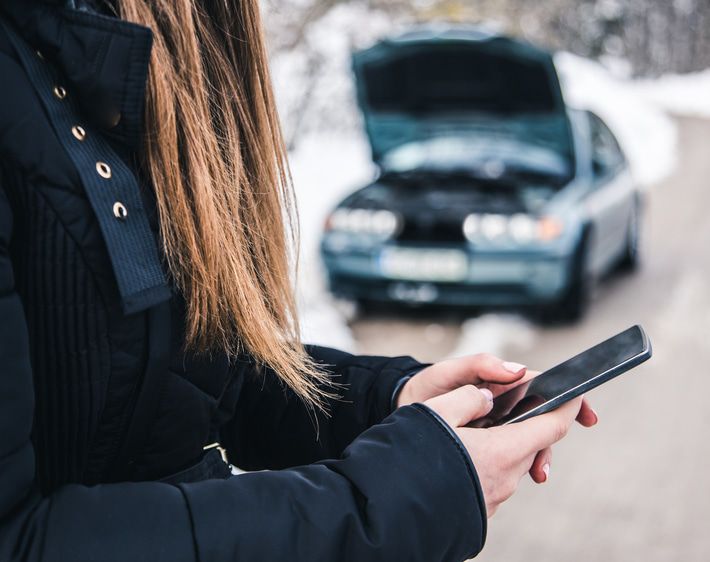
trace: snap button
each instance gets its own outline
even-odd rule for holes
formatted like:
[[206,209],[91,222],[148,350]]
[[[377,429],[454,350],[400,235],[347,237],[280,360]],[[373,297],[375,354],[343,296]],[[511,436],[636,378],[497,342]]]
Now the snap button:
[[110,179],[112,175],[111,168],[106,163],[102,162],[96,162],[96,169],[98,174],[105,179]]
[[113,212],[115,217],[122,221],[127,219],[128,212],[125,206],[120,202],[116,202],[113,206]]
[[76,125],[72,127],[72,133],[75,138],[80,141],[84,140],[86,136],[86,132],[84,128],[78,125]]
[[67,93],[66,89],[64,87],[60,86],[55,86],[53,91],[55,96],[56,97],[61,100],[62,100],[66,97]]

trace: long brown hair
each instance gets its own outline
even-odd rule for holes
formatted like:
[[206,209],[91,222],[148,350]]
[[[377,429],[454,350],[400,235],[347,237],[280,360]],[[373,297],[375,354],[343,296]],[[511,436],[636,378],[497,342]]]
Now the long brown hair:
[[232,358],[245,350],[261,364],[271,367],[290,388],[311,405],[320,405],[327,391],[326,376],[311,360],[301,344],[292,279],[297,234],[295,205],[280,127],[275,108],[257,0],[120,0],[117,4],[122,18],[152,28],[154,38],[146,105],[145,163],[157,196],[162,238],[170,270],[187,303],[186,342],[188,347],[199,352],[226,351]]

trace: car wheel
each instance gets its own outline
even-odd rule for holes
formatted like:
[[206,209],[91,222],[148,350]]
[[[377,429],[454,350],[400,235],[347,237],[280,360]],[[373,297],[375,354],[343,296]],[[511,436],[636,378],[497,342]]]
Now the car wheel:
[[581,320],[585,315],[588,309],[594,285],[594,278],[588,273],[589,243],[590,234],[586,234],[580,243],[573,259],[571,283],[562,298],[543,309],[543,321],[555,323],[572,323]]
[[626,246],[619,263],[619,270],[630,272],[637,270],[641,261],[641,247],[640,243],[641,229],[641,216],[640,207],[638,201],[634,206],[628,225]]

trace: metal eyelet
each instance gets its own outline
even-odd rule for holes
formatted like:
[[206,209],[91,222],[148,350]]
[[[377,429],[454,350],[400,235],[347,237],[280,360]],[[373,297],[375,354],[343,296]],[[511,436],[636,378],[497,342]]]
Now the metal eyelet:
[[96,162],[96,168],[97,172],[102,178],[106,179],[110,179],[112,176],[112,171],[109,165],[103,162]]
[[223,462],[229,466],[230,466],[230,471],[232,466],[229,462],[226,449],[225,450],[218,441],[214,443],[210,444],[203,447],[203,451],[209,451],[215,449],[219,451],[221,457]]
[[86,136],[86,132],[84,128],[83,127],[79,125],[74,125],[71,130],[73,135],[77,140],[82,141],[84,140]]
[[61,100],[65,99],[67,95],[67,92],[65,88],[61,86],[55,86],[53,92],[56,98],[60,99]]
[[40,50],[36,50],[36,54],[39,59],[44,60],[45,60],[45,58],[43,54]]
[[126,208],[121,202],[116,202],[113,206],[113,213],[115,217],[119,220],[123,221],[127,220],[128,212]]

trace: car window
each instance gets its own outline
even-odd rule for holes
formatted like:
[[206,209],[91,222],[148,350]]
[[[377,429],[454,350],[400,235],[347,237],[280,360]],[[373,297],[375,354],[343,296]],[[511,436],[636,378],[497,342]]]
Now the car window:
[[589,113],[591,138],[592,144],[592,161],[593,171],[596,177],[604,177],[612,175],[620,170],[623,166],[625,160],[618,142],[611,131],[601,119],[593,113]]

